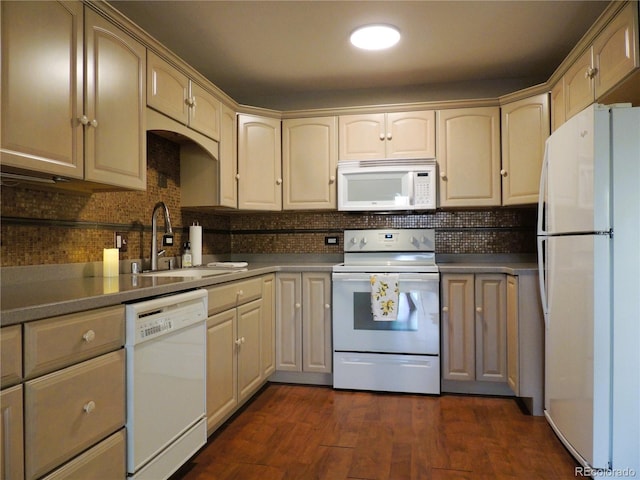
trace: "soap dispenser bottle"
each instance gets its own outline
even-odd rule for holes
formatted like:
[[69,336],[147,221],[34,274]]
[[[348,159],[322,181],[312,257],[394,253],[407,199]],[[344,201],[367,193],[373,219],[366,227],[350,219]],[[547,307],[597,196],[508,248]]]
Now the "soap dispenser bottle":
[[182,265],[183,268],[192,267],[192,255],[190,246],[190,242],[186,242],[183,246]]

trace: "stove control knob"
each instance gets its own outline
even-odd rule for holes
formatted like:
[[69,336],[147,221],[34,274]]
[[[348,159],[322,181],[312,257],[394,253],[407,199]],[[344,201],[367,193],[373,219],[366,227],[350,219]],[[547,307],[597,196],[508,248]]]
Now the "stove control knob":
[[362,244],[365,245],[367,244],[367,239],[365,238],[364,237],[361,241]]
[[350,243],[355,245],[357,243],[357,239],[354,237],[352,238]]

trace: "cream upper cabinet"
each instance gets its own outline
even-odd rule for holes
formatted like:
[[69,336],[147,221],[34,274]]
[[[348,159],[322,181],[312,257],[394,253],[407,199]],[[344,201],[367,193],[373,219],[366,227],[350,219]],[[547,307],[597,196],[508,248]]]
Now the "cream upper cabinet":
[[[638,19],[638,7],[636,2],[629,2],[597,36],[592,44],[571,66],[564,75],[564,101],[565,115],[567,119],[579,112],[609,91],[630,73],[640,66],[639,52]],[[554,128],[558,127],[555,120]]]
[[405,112],[351,115],[344,115],[339,117],[339,160],[410,159],[435,157],[435,111],[416,111],[414,112]]
[[151,107],[195,130],[215,140],[220,140],[221,104],[214,96],[177,69],[150,50],[147,55],[148,60],[147,71],[147,104]]
[[442,110],[437,112],[438,125],[437,158],[439,173],[439,207],[474,206],[496,206],[501,204],[500,123],[500,107],[477,107],[460,109]]
[[39,2],[4,2],[0,4],[2,19],[2,164],[8,166],[79,179],[84,178],[83,129],[80,119],[84,113],[83,5],[79,2],[64,2],[43,1]]
[[127,34],[89,8],[83,9],[81,2],[2,2],[2,168],[8,167],[93,182],[90,188],[105,189],[102,185],[142,190],[146,189],[145,81],[146,49]]
[[283,210],[314,209],[336,209],[336,175],[338,142],[337,137],[337,117],[322,117],[320,118],[294,119],[284,120],[282,126],[282,159],[283,181],[284,186],[282,195]]
[[237,208],[238,204],[238,181],[237,176],[238,172],[237,155],[237,127],[236,111],[222,104],[221,111],[220,132],[219,155],[219,177],[220,205],[232,208]]
[[538,202],[539,181],[546,140],[550,134],[549,105],[549,95],[545,93],[533,97],[506,104],[501,107],[502,123],[502,168],[500,172],[502,179],[502,205],[533,204]]
[[564,78],[561,78],[551,90],[551,130],[554,131],[566,121],[565,103],[564,94]]
[[265,117],[243,114],[239,114],[238,122],[238,208],[248,210],[263,210],[278,211],[282,210],[281,139],[281,125],[280,120]]
[[506,290],[506,276],[502,274],[442,274],[442,291],[443,379],[448,380],[507,382]]

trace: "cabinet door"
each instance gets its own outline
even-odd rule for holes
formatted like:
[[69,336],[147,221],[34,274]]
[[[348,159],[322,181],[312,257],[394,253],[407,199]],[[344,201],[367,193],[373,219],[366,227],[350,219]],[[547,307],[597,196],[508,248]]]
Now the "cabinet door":
[[231,309],[208,318],[207,323],[207,366],[206,370],[207,380],[206,398],[208,431],[212,431],[216,427],[234,410],[238,403],[238,395],[236,386],[237,370],[236,341],[238,337],[237,333],[236,308]]
[[594,82],[592,75],[592,49],[590,48],[582,55],[578,59],[567,71],[564,76],[565,94],[565,109],[566,119],[570,118],[595,101]]
[[507,278],[507,290],[506,294],[507,310],[507,382],[512,391],[518,396],[520,394],[519,383],[519,334],[518,297],[519,293],[518,284],[518,277],[510,275]]
[[593,45],[593,54],[594,66],[597,70],[594,78],[595,82],[595,95],[597,99],[613,87],[629,73],[639,66],[638,51],[638,27],[636,18],[637,4],[631,2],[615,17],[597,37]]
[[310,209],[336,209],[336,199],[337,134],[337,117],[323,117],[319,118],[283,120],[282,140],[283,148],[283,177],[284,181],[283,200],[283,210]]
[[261,360],[262,378],[266,379],[276,370],[275,365],[275,275],[268,275],[263,278],[262,311],[261,340]]
[[556,130],[566,121],[565,108],[564,81],[562,77],[551,90],[551,113],[552,131]]
[[25,470],[27,479],[37,478],[68,460],[111,433],[124,426],[125,420],[125,353],[123,349],[104,355],[24,383],[25,435]]
[[545,142],[550,134],[549,107],[549,95],[545,93],[536,96],[507,104],[502,107],[502,167],[501,171],[502,181],[502,205],[529,204],[535,204],[538,200],[539,184],[542,162],[544,155]]
[[387,137],[386,146],[386,158],[410,159],[412,158],[416,159],[435,158],[436,153],[435,148],[435,111],[417,111],[415,112],[408,112],[388,113],[386,116],[386,133]]
[[498,107],[485,107],[444,110],[438,112],[438,131],[437,156],[439,167],[439,190],[440,206],[495,206],[501,204],[500,149],[500,113]]
[[0,478],[3,480],[24,479],[23,444],[23,388],[21,384],[5,390],[0,393]]
[[339,117],[339,160],[364,160],[381,159],[385,158],[385,142],[386,138],[385,119],[385,114],[379,114],[347,115]]
[[0,361],[1,381],[0,386],[3,388],[20,382],[23,375],[23,363],[22,365],[23,352],[22,347],[23,343],[21,329],[21,324],[0,328]]
[[219,173],[220,205],[232,208],[238,208],[238,181],[237,176],[238,172],[237,157],[237,123],[235,111],[223,104],[221,110],[219,152],[220,156],[219,161]]
[[238,396],[240,402],[251,396],[259,387],[263,378],[261,374],[261,347],[260,336],[262,316],[262,300],[255,300],[255,301],[239,306],[237,310],[238,320],[238,337],[236,341],[238,356]]
[[276,370],[302,372],[302,302],[301,275],[297,273],[278,273],[276,277]]
[[474,318],[474,274],[443,274],[442,279],[442,316],[441,320],[442,330],[442,374],[444,380],[461,380],[470,381],[475,379],[475,341]]
[[302,333],[303,371],[310,372],[332,373],[331,312],[331,273],[319,272],[317,273],[302,273]]
[[190,93],[189,126],[193,129],[217,141],[220,139],[220,120],[221,102],[214,97],[213,95],[197,84],[192,81],[190,83]]
[[238,205],[240,209],[280,211],[282,207],[281,148],[281,133],[280,120],[243,114],[238,116],[238,156],[239,198]]
[[146,48],[130,36],[90,9],[85,10],[86,93],[86,115],[89,121],[85,129],[85,180],[139,190],[146,190],[146,126],[145,121],[146,99],[145,77],[146,73]]
[[2,165],[73,178],[84,178],[83,141],[83,128],[79,118],[83,116],[83,7],[81,2],[34,1],[30,2],[1,2],[1,63],[1,139],[1,159]]
[[504,274],[482,274],[475,277],[476,333],[476,380],[480,381],[507,382],[506,362],[507,358],[506,352],[507,346],[506,321],[506,279]]
[[182,73],[151,51],[147,52],[147,104],[151,107],[157,110],[183,124],[188,126],[189,118],[189,107],[188,103],[189,87],[189,80],[187,76]]

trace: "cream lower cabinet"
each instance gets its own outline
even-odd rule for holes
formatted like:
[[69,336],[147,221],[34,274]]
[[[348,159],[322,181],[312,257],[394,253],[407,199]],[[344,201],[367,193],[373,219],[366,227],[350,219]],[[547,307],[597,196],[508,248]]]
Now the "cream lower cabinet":
[[288,119],[282,123],[283,210],[318,209],[337,209],[336,173],[338,153],[337,126],[337,117],[320,117],[322,118]]
[[125,418],[125,362],[124,339],[124,306],[115,306],[24,323],[24,434],[25,478],[31,480],[49,474],[53,478],[90,478],[74,475],[74,472],[89,473],[101,472],[102,478],[122,478],[126,475],[124,430]]
[[276,371],[320,373],[332,373],[331,314],[331,274],[326,272],[316,272],[294,273],[283,272],[276,275]]
[[497,206],[501,204],[500,117],[499,107],[478,107],[458,109],[442,110],[437,112],[437,160],[439,172],[439,207],[482,206]]
[[261,210],[278,211],[282,210],[282,188],[281,147],[281,122],[277,119],[243,114],[239,114],[238,119],[238,208],[246,210]]
[[145,76],[146,72],[146,49],[132,37],[80,2],[52,2],[2,2],[2,157],[3,171],[34,172],[43,176],[85,180],[84,187],[99,190],[115,187],[146,190]]
[[274,349],[272,332],[267,329],[273,328],[273,275],[264,279],[260,277],[209,288],[209,317],[207,321],[207,405],[208,430],[210,434],[264,384],[273,368]]
[[502,274],[442,274],[442,376],[443,380],[497,382],[507,382],[507,340],[506,277]]
[[0,392],[0,479],[5,480],[12,480],[16,479],[20,480],[24,478],[23,421],[23,385],[17,385],[10,388],[4,389]]
[[502,179],[502,205],[537,204],[539,194],[539,182],[546,140],[550,134],[549,101],[549,95],[546,93],[509,103],[501,106],[501,114],[502,168],[500,172]]

